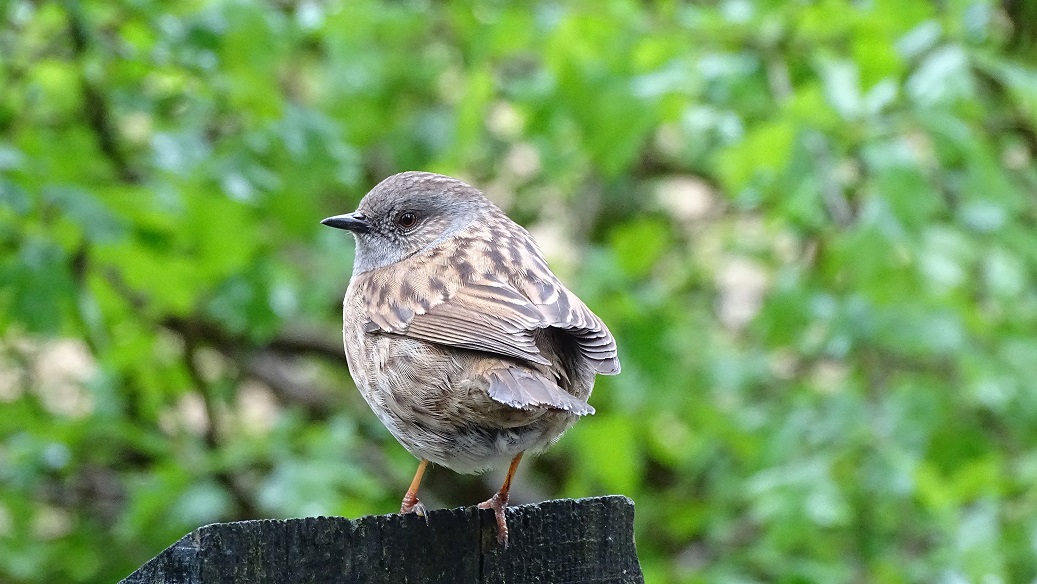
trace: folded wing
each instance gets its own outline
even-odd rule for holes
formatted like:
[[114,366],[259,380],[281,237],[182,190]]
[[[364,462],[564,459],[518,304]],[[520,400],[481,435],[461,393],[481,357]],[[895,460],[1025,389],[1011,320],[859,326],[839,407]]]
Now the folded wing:
[[552,327],[565,332],[575,343],[580,353],[597,374],[617,374],[620,369],[614,338],[600,319],[548,271],[542,259],[537,258],[542,269],[530,270],[508,281],[494,274],[470,268],[457,270],[452,266],[423,266],[423,272],[437,274],[422,288],[408,282],[391,282],[382,280],[388,275],[370,273],[366,285],[365,295],[370,322],[368,330],[402,335],[432,343],[500,355],[539,365],[552,365],[535,343],[536,331]]

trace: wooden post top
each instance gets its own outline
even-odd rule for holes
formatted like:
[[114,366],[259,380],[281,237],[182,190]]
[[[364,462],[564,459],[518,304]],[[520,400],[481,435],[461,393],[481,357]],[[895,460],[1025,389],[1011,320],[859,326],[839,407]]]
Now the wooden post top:
[[367,516],[355,520],[333,517],[250,521],[214,524],[194,530],[119,583],[128,584],[318,583],[325,584],[361,582],[385,584],[468,583],[644,583],[633,540],[634,501],[620,495],[574,500],[557,500],[507,509],[511,540],[506,550],[497,543],[494,512],[473,507],[429,511],[427,519],[414,515]]

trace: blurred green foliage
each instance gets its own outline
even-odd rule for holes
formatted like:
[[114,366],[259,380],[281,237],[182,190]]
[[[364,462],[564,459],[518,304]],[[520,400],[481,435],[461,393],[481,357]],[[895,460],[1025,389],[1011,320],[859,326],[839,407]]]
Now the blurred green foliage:
[[[0,582],[112,582],[199,524],[243,518],[393,512],[415,464],[381,427],[352,388],[338,344],[339,302],[352,264],[349,238],[317,225],[327,215],[349,211],[372,184],[397,170],[426,169],[466,177],[534,231],[562,277],[607,321],[620,342],[624,373],[599,380],[592,402],[598,411],[520,473],[517,499],[625,493],[637,501],[637,544],[649,582],[1023,582],[1037,579],[1037,31],[1030,2],[883,0],[535,3],[337,0],[5,1],[0,10]],[[492,493],[497,477],[463,478],[439,469],[427,479],[427,503],[471,505]]]

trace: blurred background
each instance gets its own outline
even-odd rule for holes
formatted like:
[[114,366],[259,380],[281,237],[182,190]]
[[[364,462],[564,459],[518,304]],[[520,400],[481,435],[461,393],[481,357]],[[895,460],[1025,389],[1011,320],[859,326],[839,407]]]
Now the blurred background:
[[[114,582],[190,530],[210,522],[270,517],[379,514],[396,511],[416,464],[372,415],[351,383],[340,347],[340,300],[351,270],[352,238],[317,224],[324,216],[351,211],[367,189],[397,170],[422,169],[456,175],[478,186],[536,236],[559,275],[607,322],[620,342],[623,375],[599,379],[592,401],[598,413],[582,421],[547,454],[522,465],[513,502],[622,493],[636,500],[638,551],[649,582],[1033,582],[1037,571],[1037,4],[1026,0],[608,1],[521,3],[444,1],[4,0],[0,13],[0,583]],[[467,478],[433,468],[422,489],[429,506],[472,505],[495,492],[501,473]]]

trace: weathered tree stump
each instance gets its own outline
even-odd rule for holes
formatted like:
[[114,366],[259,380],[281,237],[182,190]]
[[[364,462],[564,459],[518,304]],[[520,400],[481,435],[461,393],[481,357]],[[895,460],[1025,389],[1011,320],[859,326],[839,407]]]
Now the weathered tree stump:
[[123,580],[121,584],[312,583],[501,583],[644,583],[636,555],[633,537],[634,503],[626,497],[614,496],[574,500],[559,500],[507,509],[510,539],[507,549],[497,544],[493,512],[473,507],[430,511],[427,520],[412,514],[371,516],[353,520],[335,517],[250,521],[208,525],[191,532]]

